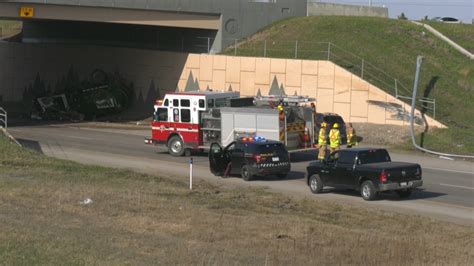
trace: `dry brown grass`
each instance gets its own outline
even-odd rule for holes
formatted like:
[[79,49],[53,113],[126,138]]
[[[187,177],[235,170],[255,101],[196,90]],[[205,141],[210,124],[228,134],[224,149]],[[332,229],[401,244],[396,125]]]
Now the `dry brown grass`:
[[[272,265],[290,264],[468,264],[474,260],[474,232],[473,228],[432,221],[425,218],[355,208],[313,199],[295,199],[257,189],[230,190],[199,182],[193,191],[189,193],[185,182],[167,177],[157,177],[104,168],[83,166],[75,163],[51,159],[17,149],[0,137],[0,262],[8,264],[215,264],[221,265],[248,264]],[[92,204],[85,206],[78,202],[88,197],[94,200]]]

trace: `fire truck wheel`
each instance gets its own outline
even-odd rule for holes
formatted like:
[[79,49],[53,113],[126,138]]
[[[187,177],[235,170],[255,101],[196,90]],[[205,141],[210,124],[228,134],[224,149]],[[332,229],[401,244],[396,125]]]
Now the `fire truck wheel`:
[[183,142],[180,137],[176,136],[172,136],[168,143],[168,152],[173,156],[180,157],[178,156],[183,156],[183,155],[185,151],[184,147]]
[[243,180],[247,181],[251,181],[253,176],[251,174],[247,165],[243,165],[241,169],[241,176]]

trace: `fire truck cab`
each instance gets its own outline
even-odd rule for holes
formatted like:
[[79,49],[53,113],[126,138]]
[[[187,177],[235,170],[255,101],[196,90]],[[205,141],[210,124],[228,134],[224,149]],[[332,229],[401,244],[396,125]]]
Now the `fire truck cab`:
[[170,154],[174,156],[181,156],[188,150],[197,150],[203,145],[202,141],[201,120],[202,114],[216,108],[226,107],[229,99],[241,97],[239,92],[224,92],[202,91],[195,92],[183,93],[178,92],[166,94],[163,100],[156,101],[154,108],[154,118],[152,124],[152,138],[144,141],[149,144],[159,144],[166,145]]

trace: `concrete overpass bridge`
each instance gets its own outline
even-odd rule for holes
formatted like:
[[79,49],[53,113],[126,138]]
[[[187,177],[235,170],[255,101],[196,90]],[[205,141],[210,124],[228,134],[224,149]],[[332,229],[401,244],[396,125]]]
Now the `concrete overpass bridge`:
[[163,0],[159,1],[141,0],[6,0],[0,2],[0,18],[20,20],[24,21],[23,36],[23,42],[36,43],[79,43],[120,46],[190,52],[218,52],[226,46],[233,43],[233,39],[239,39],[249,36],[265,26],[277,20],[291,16],[305,16],[307,9],[306,0]]

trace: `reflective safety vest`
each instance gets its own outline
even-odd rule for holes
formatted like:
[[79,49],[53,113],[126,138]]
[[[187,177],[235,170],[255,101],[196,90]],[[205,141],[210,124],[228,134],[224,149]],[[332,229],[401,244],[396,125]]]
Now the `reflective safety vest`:
[[348,128],[347,131],[347,140],[348,144],[356,144],[355,130],[352,128]]
[[318,144],[321,145],[327,145],[326,132],[325,128],[321,128],[319,131]]
[[329,132],[330,143],[330,147],[334,148],[340,146],[341,144],[341,140],[340,131],[337,129],[331,129],[330,134]]

